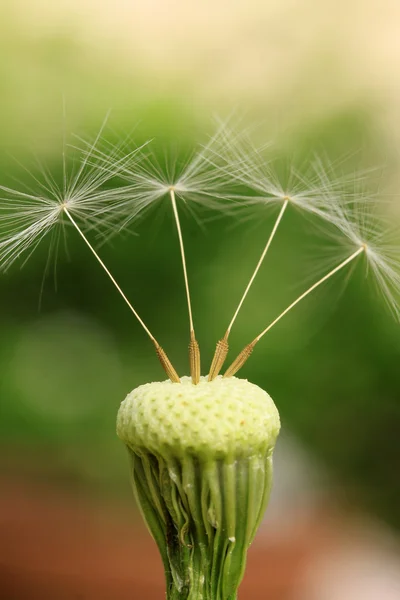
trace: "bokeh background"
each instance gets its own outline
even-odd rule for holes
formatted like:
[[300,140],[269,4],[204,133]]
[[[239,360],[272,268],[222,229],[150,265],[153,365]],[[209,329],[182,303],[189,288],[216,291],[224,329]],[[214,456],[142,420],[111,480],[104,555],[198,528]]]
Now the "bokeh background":
[[[213,2],[101,0],[3,0],[0,7],[0,168],[2,185],[29,185],[32,152],[60,176],[62,128],[88,137],[95,135],[110,107],[110,139],[136,127],[138,142],[153,137],[160,160],[169,149],[178,155],[212,132],[212,115],[242,114],[243,127],[257,123],[259,135],[274,140],[278,154],[303,166],[315,152],[344,165],[346,170],[379,166],[379,187],[391,222],[400,224],[400,204],[397,192],[400,181],[400,7],[395,0],[315,0],[227,1]],[[148,340],[78,238],[71,231],[67,253],[60,252],[56,270],[43,279],[48,249],[44,243],[21,271],[17,265],[0,278],[0,598],[7,600],[163,598],[162,564],[136,510],[130,490],[127,455],[115,435],[115,416],[120,402],[134,386],[163,376]],[[283,431],[276,454],[276,484],[265,522],[251,550],[240,598],[280,600],[394,600],[400,598],[400,330],[366,282],[359,268],[344,290],[344,279],[328,287],[272,331],[257,349],[241,374],[270,392],[282,413]],[[103,258],[182,373],[187,369],[187,328],[185,302],[176,237],[171,216],[165,209],[137,224],[135,236],[116,238],[101,250]],[[196,323],[204,364],[209,362],[271,226],[271,216],[263,219],[232,222],[228,217],[208,221],[203,228],[184,215],[183,222]],[[239,349],[304,287],[304,272],[296,263],[309,231],[293,214],[283,228],[238,320],[232,339],[232,352]]]

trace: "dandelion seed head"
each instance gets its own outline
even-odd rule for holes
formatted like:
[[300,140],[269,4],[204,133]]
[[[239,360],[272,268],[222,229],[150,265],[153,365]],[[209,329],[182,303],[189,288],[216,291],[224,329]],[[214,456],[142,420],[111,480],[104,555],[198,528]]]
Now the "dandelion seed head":
[[230,177],[231,181],[243,189],[242,193],[236,197],[235,209],[246,214],[253,212],[257,206],[269,208],[286,201],[295,208],[306,213],[312,214],[326,221],[332,220],[333,216],[332,209],[342,193],[341,185],[345,182],[338,178],[328,160],[316,157],[306,163],[301,169],[297,169],[292,166],[285,168],[284,174],[279,174],[277,161],[270,153],[271,144],[265,144],[261,147],[256,146],[247,133],[237,133],[226,126],[218,139],[218,144],[211,148],[213,153],[216,166]]
[[353,246],[363,248],[366,259],[367,273],[372,275],[375,285],[390,311],[396,320],[400,320],[400,230],[386,224],[387,217],[383,218],[378,211],[377,203],[367,202],[361,190],[358,197],[349,202],[343,201],[336,204],[332,221],[343,237]]
[[61,237],[65,239],[65,226],[70,224],[64,217],[67,210],[77,218],[83,231],[93,231],[96,236],[105,239],[113,232],[120,231],[120,225],[117,210],[123,196],[118,188],[107,188],[108,182],[118,174],[128,160],[132,163],[134,156],[139,154],[142,147],[137,148],[120,160],[115,159],[109,169],[105,169],[102,163],[96,162],[95,158],[106,120],[94,140],[86,143],[85,152],[68,152],[64,143],[62,158],[62,173],[61,180],[57,181],[48,168],[37,160],[36,170],[30,170],[22,165],[24,171],[29,174],[31,189],[28,183],[20,183],[21,190],[0,185],[0,269],[6,270],[22,255],[28,252],[28,258],[48,233],[54,233],[54,237],[49,249],[56,254]]
[[199,209],[227,211],[235,200],[234,188],[235,180],[222,166],[222,161],[216,158],[215,148],[219,147],[223,129],[219,129],[206,144],[199,146],[184,160],[172,160],[168,154],[162,163],[149,142],[139,160],[129,158],[126,147],[117,147],[109,144],[104,148],[97,148],[91,152],[90,162],[101,167],[106,172],[113,171],[115,161],[121,166],[117,176],[125,183],[120,190],[120,200],[113,208],[113,213],[121,218],[121,228],[125,228],[137,219],[144,215],[172,192],[182,201],[185,208],[198,219]]

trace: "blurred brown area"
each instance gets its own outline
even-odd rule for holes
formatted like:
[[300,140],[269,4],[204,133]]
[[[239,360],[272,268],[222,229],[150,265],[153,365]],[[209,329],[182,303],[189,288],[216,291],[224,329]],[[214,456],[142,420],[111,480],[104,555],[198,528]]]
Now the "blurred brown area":
[[[5,600],[128,600],[136,599],[151,600],[164,597],[163,569],[155,544],[131,507],[113,505],[112,509],[103,501],[49,485],[10,479],[2,482],[0,502],[0,599]],[[321,550],[333,529],[327,521],[316,519],[307,536],[281,539],[275,537],[273,541],[265,545],[259,537],[250,549],[246,574],[240,590],[241,600],[285,600],[292,597],[313,555]]]

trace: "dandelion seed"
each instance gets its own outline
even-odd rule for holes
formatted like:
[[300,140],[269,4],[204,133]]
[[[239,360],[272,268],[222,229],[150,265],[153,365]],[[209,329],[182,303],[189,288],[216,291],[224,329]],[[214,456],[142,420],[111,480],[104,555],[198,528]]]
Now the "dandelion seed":
[[357,249],[354,252],[317,281],[294,301],[257,336],[251,343],[246,346],[226,371],[223,377],[229,377],[237,373],[247,360],[258,342],[265,335],[289,312],[300,302],[321,285],[356,259],[362,254],[366,257],[367,268],[372,274],[375,282],[392,314],[396,319],[400,321],[400,246],[386,242],[390,237],[389,231],[382,228],[382,222],[372,213],[370,205],[365,206],[362,194],[359,201],[336,203],[331,206],[331,221],[339,231],[342,244],[345,240]]
[[[232,173],[234,178],[258,195],[249,197],[243,196],[238,204],[240,210],[247,211],[261,205],[269,208],[278,204],[280,209],[271,232],[259,259],[225,333],[223,338],[218,341],[208,376],[210,382],[218,375],[226,359],[229,349],[228,339],[234,323],[261,267],[288,207],[292,206],[304,213],[313,215],[335,225],[344,217],[337,211],[344,194],[342,187],[346,182],[333,177],[328,177],[328,172],[320,159],[315,159],[310,166],[308,174],[303,175],[291,168],[288,182],[284,188],[261,150],[254,147],[247,137],[234,134],[226,128],[223,131],[223,147],[215,151],[227,172]],[[255,345],[250,345],[245,351],[243,356],[248,354]]]
[[[136,149],[121,160],[117,160],[109,170],[100,169],[90,163],[90,157],[94,155],[102,131],[105,123],[89,150],[79,162],[72,165],[72,172],[68,172],[65,148],[63,150],[63,162],[62,185],[58,186],[52,176],[42,169],[42,180],[31,174],[33,179],[39,188],[41,194],[26,193],[3,186],[0,189],[4,195],[0,200],[0,267],[6,270],[23,254],[29,250],[28,258],[48,233],[52,232],[58,226],[64,227],[66,217],[82,238],[154,345],[156,352],[165,371],[173,382],[180,382],[179,377],[163,349],[130,302],[113,276],[89,241],[84,231],[94,230],[101,235],[114,227],[113,207],[121,202],[121,194],[118,189],[103,189],[104,184],[117,175],[124,166],[124,161],[132,162],[134,156],[140,152],[141,148]],[[78,224],[77,219],[81,220],[82,226]]]
[[[139,162],[135,161],[131,162],[122,154],[120,159],[124,166],[120,169],[119,176],[129,184],[123,189],[123,198],[116,208],[122,218],[121,229],[126,227],[139,216],[146,212],[158,202],[166,199],[170,200],[179,243],[188,310],[190,335],[189,352],[190,371],[193,383],[198,384],[201,372],[200,353],[199,345],[196,339],[184,245],[177,201],[178,197],[193,215],[197,204],[210,209],[221,209],[221,203],[235,197],[226,193],[225,189],[227,182],[226,173],[219,167],[212,164],[211,157],[215,155],[213,149],[223,132],[220,128],[206,146],[202,147],[189,161],[178,169],[176,164],[171,168],[163,169],[153,154]],[[96,158],[106,172],[111,170],[117,153],[114,147],[110,155],[106,152],[96,152]]]

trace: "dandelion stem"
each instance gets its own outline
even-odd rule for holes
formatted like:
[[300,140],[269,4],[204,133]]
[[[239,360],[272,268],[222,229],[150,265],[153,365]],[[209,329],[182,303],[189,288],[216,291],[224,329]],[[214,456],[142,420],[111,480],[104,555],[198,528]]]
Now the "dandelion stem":
[[223,338],[218,341],[209,374],[208,380],[211,381],[217,376],[226,358],[229,348],[228,339],[230,332],[247,295],[255,279],[267,253],[274,238],[289,202],[289,198],[285,198],[282,206],[270,235],[258,262],[254,271],[244,292]]
[[171,187],[169,191],[173,210],[174,217],[178,234],[181,257],[184,278],[188,310],[190,331],[189,357],[190,365],[190,370],[193,383],[196,384],[199,382],[200,374],[200,352],[198,343],[195,336],[190,293],[185,255],[183,239],[180,222],[175,195],[174,189]]
[[107,267],[99,256],[82,231],[76,222],[71,215],[67,208],[64,207],[64,212],[67,216],[84,241],[100,264],[118,291],[126,303],[149,337],[154,342],[155,338],[147,327],[134,308]]
[[302,300],[318,287],[332,276],[343,268],[352,261],[363,252],[365,251],[365,246],[363,245],[355,252],[350,256],[338,265],[327,274],[314,284],[300,296],[287,308],[265,329],[254,339],[257,343],[275,324],[293,308]]
[[225,373],[223,377],[228,377],[232,376],[241,368],[248,358],[257,342],[276,324],[292,309],[302,300],[323,283],[359,256],[361,253],[366,251],[366,245],[362,245],[361,247],[319,280],[303,293],[293,302],[275,319],[250,343],[245,347]]
[[64,205],[63,211],[66,215],[83,240],[102,267],[122,297],[153,343],[154,343],[157,355],[166,373],[171,380],[176,383],[180,382],[180,379],[168,358],[165,352],[158,343],[156,339],[145,324],[128,299],[111,273],[97,253],[84,234],[66,207]]
[[187,302],[189,317],[190,331],[194,331],[194,327],[193,320],[190,294],[187,271],[186,262],[183,239],[180,222],[176,201],[174,189],[170,188],[170,195],[174,216],[175,221],[179,239],[180,250],[182,262],[183,272],[186,291]]
[[246,297],[262,264],[267,253],[274,238],[279,225],[283,217],[285,211],[287,207],[289,200],[285,199],[268,240],[255,269],[251,277],[243,295],[228,327],[227,331],[230,332],[235,321]]

